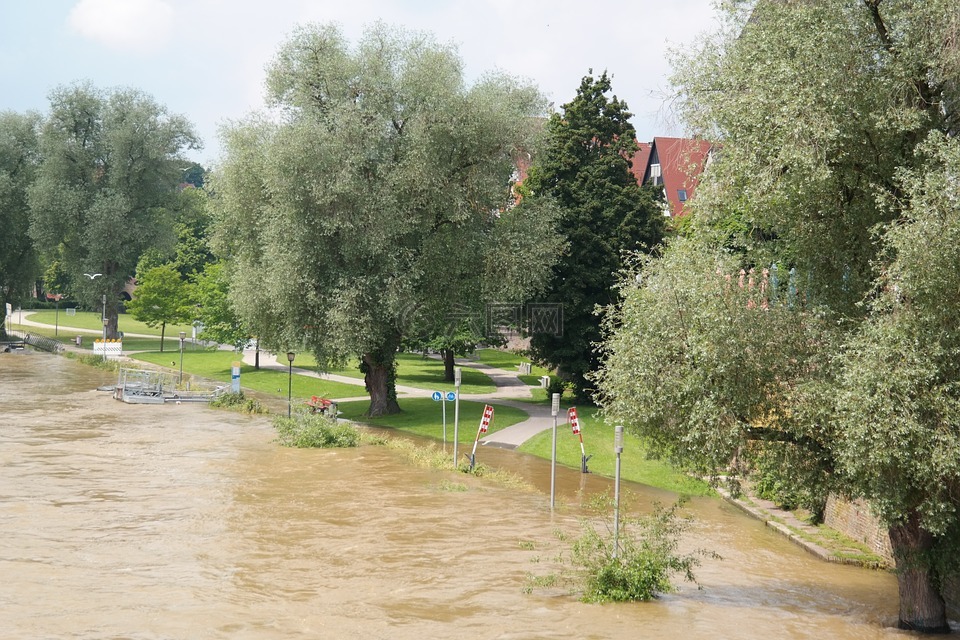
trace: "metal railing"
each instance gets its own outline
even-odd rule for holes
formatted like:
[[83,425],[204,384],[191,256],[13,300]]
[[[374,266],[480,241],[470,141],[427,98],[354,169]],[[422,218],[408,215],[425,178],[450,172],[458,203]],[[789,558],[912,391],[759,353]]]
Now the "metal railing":
[[26,344],[34,347],[38,349],[54,353],[59,353],[65,350],[65,345],[60,341],[43,336],[17,330],[8,330],[8,335],[18,337]]

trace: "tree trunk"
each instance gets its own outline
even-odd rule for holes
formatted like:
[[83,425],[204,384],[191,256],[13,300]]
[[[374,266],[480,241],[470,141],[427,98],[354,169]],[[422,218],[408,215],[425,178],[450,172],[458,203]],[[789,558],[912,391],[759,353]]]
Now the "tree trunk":
[[160,350],[161,354],[164,350],[165,334],[165,322],[162,322],[161,327],[161,333]]
[[396,396],[394,364],[395,362],[393,352],[384,351],[380,353],[367,353],[362,356],[365,386],[370,396],[370,406],[365,415],[373,417],[399,413],[400,409]]
[[260,356],[259,341],[260,339],[258,335],[256,342],[255,353],[255,370],[260,370]]
[[905,522],[890,526],[889,533],[893,554],[896,561],[899,596],[899,628],[924,633],[949,633],[950,629],[946,617],[945,603],[937,585],[935,570],[930,565],[930,556],[934,543],[934,537],[920,526],[918,513],[912,512]]
[[441,352],[444,364],[444,381],[453,383],[455,380],[455,375],[454,371],[455,365],[455,355],[453,349],[443,349]]

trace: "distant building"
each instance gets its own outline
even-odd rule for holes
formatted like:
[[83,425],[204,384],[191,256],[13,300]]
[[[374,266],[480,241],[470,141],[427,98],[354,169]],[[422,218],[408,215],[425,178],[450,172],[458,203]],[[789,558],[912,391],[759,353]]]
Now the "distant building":
[[712,147],[708,141],[683,138],[655,137],[651,143],[638,143],[639,149],[632,159],[632,172],[640,184],[649,184],[663,186],[666,198],[665,215],[671,217],[677,217],[685,214],[685,203],[692,199],[699,183],[700,176],[710,160]]

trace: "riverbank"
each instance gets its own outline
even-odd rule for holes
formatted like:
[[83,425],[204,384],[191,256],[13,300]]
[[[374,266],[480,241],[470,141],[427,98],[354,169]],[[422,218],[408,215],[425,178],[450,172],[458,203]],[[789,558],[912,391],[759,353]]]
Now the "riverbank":
[[[812,525],[804,519],[804,514],[782,509],[772,502],[747,493],[735,498],[722,488],[717,488],[717,493],[723,498],[817,557],[829,562],[862,566],[872,568],[885,568],[889,565],[883,558],[872,552],[864,545],[833,529],[820,525]],[[469,400],[506,404],[521,408],[531,416],[528,420],[491,434],[482,440],[482,444],[512,450],[551,427],[553,423],[549,408],[528,402],[516,402],[523,392],[529,395],[527,388],[518,386],[516,373],[503,370],[496,370],[468,359],[460,359],[457,366],[481,369],[494,379],[498,390],[489,394],[470,394]],[[261,354],[261,368],[285,379],[289,373],[286,366],[267,354]],[[71,353],[90,356],[90,349],[75,346],[72,342],[64,342],[64,349]],[[362,379],[338,377],[337,382],[362,387]],[[298,375],[322,377],[315,372],[294,367],[292,371]],[[426,393],[422,388],[402,388],[403,394],[418,395]],[[23,325],[41,328],[46,326],[29,321],[29,312],[25,312]],[[82,331],[72,327],[60,327],[65,332]],[[340,401],[357,400],[358,395]],[[249,361],[253,356],[252,352],[244,356]],[[376,426],[390,426],[382,422]],[[140,362],[123,357],[130,362]],[[560,414],[565,419],[565,411]]]

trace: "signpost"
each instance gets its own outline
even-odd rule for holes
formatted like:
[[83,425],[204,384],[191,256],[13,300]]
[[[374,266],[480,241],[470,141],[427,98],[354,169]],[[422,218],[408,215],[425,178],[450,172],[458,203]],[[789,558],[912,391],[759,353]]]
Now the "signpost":
[[486,433],[494,416],[494,408],[490,405],[485,405],[483,414],[480,423],[473,447],[470,459],[470,470],[472,471],[475,467],[475,455],[481,433]]
[[443,442],[445,449],[446,445],[447,436],[446,423],[446,401],[455,401],[456,395],[454,392],[450,392],[444,393],[440,391],[435,391],[430,395],[434,401],[441,402],[442,410]]
[[583,438],[576,407],[571,407],[568,411],[568,421],[571,427],[573,434],[579,436],[581,452],[581,473],[588,473],[587,462],[589,458],[585,453]]

